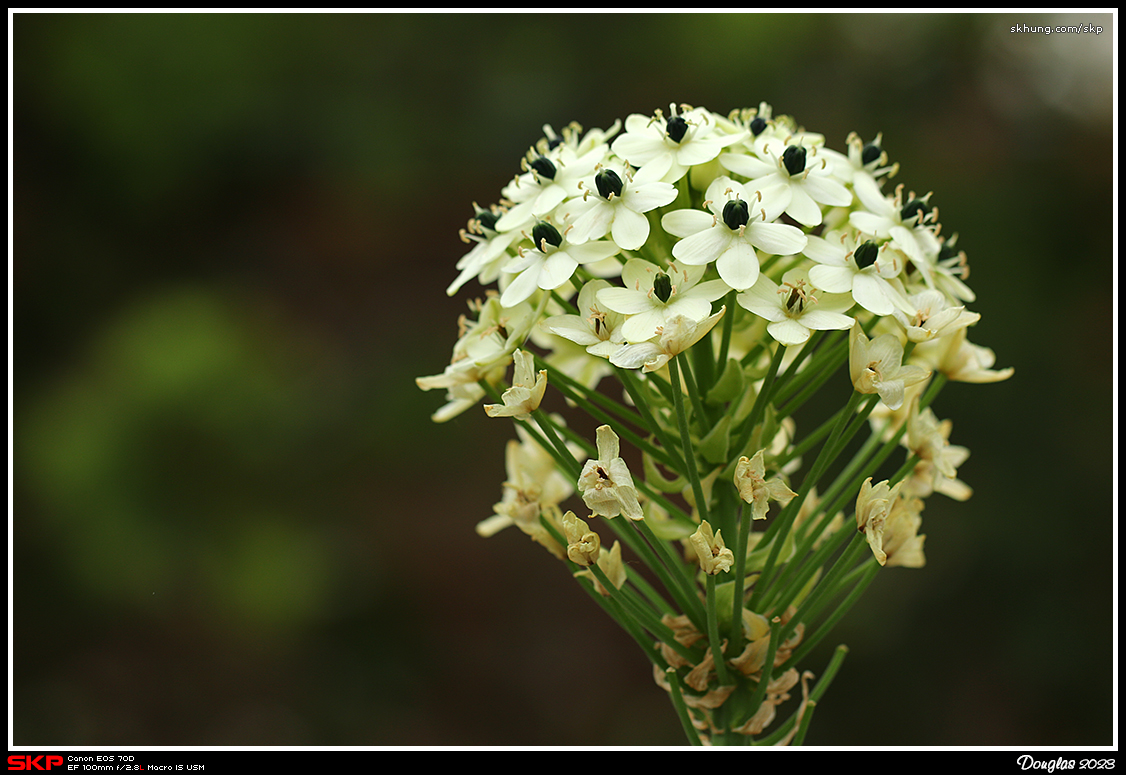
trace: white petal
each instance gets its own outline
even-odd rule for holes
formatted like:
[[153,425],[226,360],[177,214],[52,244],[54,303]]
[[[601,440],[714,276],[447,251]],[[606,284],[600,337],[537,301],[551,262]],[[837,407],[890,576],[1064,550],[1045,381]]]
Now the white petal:
[[628,315],[635,315],[652,309],[653,303],[647,296],[647,292],[626,288],[607,288],[598,292],[598,300],[601,305],[612,311]]
[[834,266],[818,265],[810,268],[809,273],[810,280],[816,287],[831,293],[850,293],[853,289],[853,278],[856,273],[846,266]]
[[520,273],[506,288],[500,299],[501,306],[508,308],[513,307],[524,301],[532,295],[536,288],[539,271],[539,267],[533,266]]
[[675,258],[686,264],[698,266],[703,266],[717,259],[731,242],[734,235],[724,224],[720,223],[712,227],[678,241],[673,247],[672,253]]
[[807,240],[806,246],[802,251],[807,257],[820,264],[837,267],[846,266],[847,262],[846,255],[847,251],[838,243],[830,242],[820,237],[810,236]]
[[606,201],[597,201],[584,212],[578,215],[571,228],[567,232],[567,240],[573,244],[580,244],[592,240],[600,239],[607,233],[614,218],[614,207]]
[[[852,289],[853,297],[857,303],[869,311],[879,315],[890,315],[894,307],[884,292],[883,287],[879,280],[872,276],[863,272],[854,274]],[[822,287],[834,293],[836,288],[830,288],[823,284]]]
[[758,278],[760,269],[758,259],[753,248],[746,240],[737,238],[732,240],[728,249],[718,258],[716,266],[720,276],[727,285],[736,290],[742,291],[754,285]]
[[[557,288],[567,282],[573,274],[577,266],[576,261],[567,252],[557,251],[546,258],[539,273],[538,282],[540,289],[551,290]],[[572,250],[585,246],[572,246]]]
[[645,216],[626,207],[622,206],[617,209],[612,226],[611,234],[615,243],[625,250],[635,250],[641,247],[648,238],[650,229],[648,220]]
[[801,323],[808,328],[819,330],[841,330],[850,328],[855,323],[853,319],[845,315],[827,310],[815,308],[806,310],[801,317]]
[[793,255],[805,249],[808,240],[805,234],[796,227],[786,224],[755,222],[747,226],[747,233],[752,244],[765,252],[776,255]]
[[623,192],[626,206],[637,213],[644,213],[650,210],[670,204],[677,197],[677,189],[670,184],[661,181],[640,185],[630,183]]
[[784,345],[791,346],[805,343],[811,335],[811,331],[796,320],[789,318],[785,318],[781,321],[770,323],[767,327],[768,333],[776,340]]
[[621,332],[626,341],[633,343],[645,342],[656,334],[656,329],[665,323],[665,314],[663,310],[651,309],[639,314],[632,316],[622,325]]
[[665,214],[661,221],[662,228],[668,233],[678,237],[688,237],[711,227],[715,222],[713,216],[701,210],[682,209]]
[[820,207],[801,185],[794,185],[790,186],[791,194],[791,200],[785,211],[796,220],[807,226],[818,226],[822,221]]
[[628,161],[635,166],[641,166],[647,164],[655,158],[668,150],[663,140],[655,133],[646,130],[642,132],[627,131],[627,133],[619,136],[611,145],[611,149],[615,154]]
[[847,188],[840,183],[827,177],[810,175],[804,182],[804,187],[814,200],[832,206],[849,206],[852,202],[852,195]]
[[654,343],[646,342],[623,347],[616,353],[610,357],[610,362],[616,366],[629,369],[636,369],[655,359],[661,354],[661,349]]
[[615,243],[609,240],[601,240],[578,245],[567,246],[566,252],[576,263],[586,264],[605,259],[617,254],[621,249]]

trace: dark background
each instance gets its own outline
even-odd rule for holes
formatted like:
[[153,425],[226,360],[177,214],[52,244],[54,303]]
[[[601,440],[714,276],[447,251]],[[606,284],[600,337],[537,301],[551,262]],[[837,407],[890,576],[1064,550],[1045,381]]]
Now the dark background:
[[[14,306],[12,734],[17,745],[664,745],[683,741],[671,706],[633,643],[580,591],[560,565],[513,529],[484,541],[472,529],[501,497],[504,445],[513,427],[476,409],[443,426],[430,423],[443,392],[419,392],[413,378],[442,371],[475,283],[446,298],[472,202],[492,203],[545,123],[608,127],[615,119],[684,101],[723,113],[766,100],[842,150],[849,131],[883,140],[908,189],[933,192],[943,225],[969,254],[980,322],[969,334],[1017,374],[998,385],[949,385],[934,407],[973,454],[959,474],[977,493],[963,505],[934,495],[924,513],[928,567],[887,570],[806,667],[819,672],[838,641],[852,650],[813,722],[810,745],[1087,746],[1112,744],[1114,529],[1112,499],[1113,207],[1112,16],[976,15],[14,15],[14,133],[12,301]],[[1103,34],[1010,34],[1013,24],[1102,24]]]

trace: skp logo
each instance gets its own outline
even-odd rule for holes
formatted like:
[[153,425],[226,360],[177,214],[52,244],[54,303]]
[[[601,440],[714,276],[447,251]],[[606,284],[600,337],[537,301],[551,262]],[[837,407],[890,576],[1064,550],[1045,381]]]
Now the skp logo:
[[58,755],[42,755],[33,757],[29,755],[8,755],[8,770],[49,770],[54,766],[61,766],[64,762],[63,757]]

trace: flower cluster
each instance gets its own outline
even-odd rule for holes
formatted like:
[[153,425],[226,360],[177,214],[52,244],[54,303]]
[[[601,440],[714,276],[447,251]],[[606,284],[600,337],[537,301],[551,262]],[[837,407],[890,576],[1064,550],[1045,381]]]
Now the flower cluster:
[[[639,640],[693,742],[800,741],[817,688],[778,730],[763,732],[798,677],[796,662],[839,616],[840,591],[866,586],[882,566],[923,566],[922,502],[935,492],[962,501],[972,492],[956,476],[969,451],[950,444],[951,422],[939,420],[930,405],[946,381],[995,382],[1011,376],[1012,369],[995,370],[993,351],[970,342],[966,331],[978,322],[966,255],[942,229],[930,192],[921,196],[889,181],[897,174],[878,134],[869,142],[850,134],[841,152],[764,104],[724,116],[685,105],[629,117],[605,130],[545,129],[495,203],[475,209],[461,238],[472,247],[457,263],[450,295],[473,283],[483,287],[462,319],[450,364],[441,374],[417,379],[422,390],[445,388],[448,401],[432,418],[444,422],[490,397],[485,413],[515,420],[522,440],[510,443],[504,498],[477,528],[485,536],[514,524],[571,567],[594,598]],[[817,391],[836,392],[844,406],[799,440],[792,415]],[[554,392],[598,422],[594,442],[540,406],[560,403]],[[652,588],[622,557],[623,546],[660,579],[664,589]],[[887,459],[905,447],[903,463],[874,485]],[[598,519],[618,537],[609,551],[597,531]],[[843,530],[842,510],[852,505],[858,531]],[[827,474],[842,454],[850,458],[834,479]],[[569,503],[589,514],[589,523],[562,509]],[[867,442],[851,444],[867,428]]]

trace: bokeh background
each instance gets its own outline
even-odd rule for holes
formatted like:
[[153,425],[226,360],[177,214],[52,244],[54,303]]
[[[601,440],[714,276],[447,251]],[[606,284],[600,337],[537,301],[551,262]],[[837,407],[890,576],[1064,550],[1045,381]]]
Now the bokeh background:
[[[807,667],[820,671],[838,641],[852,650],[816,717],[807,742],[827,746],[1096,746],[1115,742],[1113,383],[1114,20],[1110,14],[852,15],[339,15],[17,14],[12,18],[14,134],[12,297],[14,301],[12,743],[37,746],[352,745],[677,745],[683,740],[670,705],[637,649],[546,554],[514,530],[483,541],[472,529],[500,498],[509,425],[473,410],[442,426],[428,420],[444,396],[417,390],[413,378],[443,370],[474,283],[447,299],[471,202],[492,203],[545,123],[608,127],[615,119],[683,102],[723,112],[768,101],[841,149],[853,129],[869,140],[879,131],[906,187],[934,193],[944,227],[969,254],[980,322],[970,334],[1017,374],[1000,385],[949,385],[935,407],[973,454],[960,473],[977,493],[963,505],[931,497],[925,513],[928,568],[885,572]],[[1098,24],[1103,34],[1012,34],[1015,24]]]

